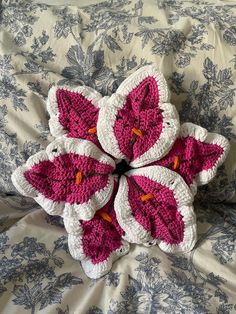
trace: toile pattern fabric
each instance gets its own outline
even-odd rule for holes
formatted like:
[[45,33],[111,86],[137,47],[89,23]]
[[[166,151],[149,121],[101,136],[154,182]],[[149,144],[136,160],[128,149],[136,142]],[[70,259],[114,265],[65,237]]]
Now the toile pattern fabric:
[[217,168],[225,159],[229,149],[229,143],[223,136],[215,133],[208,133],[206,129],[191,123],[184,123],[180,128],[178,114],[174,106],[169,103],[169,94],[166,81],[155,65],[143,66],[121,83],[114,95],[102,97],[94,90],[86,86],[70,89],[65,87],[53,88],[49,91],[47,106],[50,116],[50,130],[57,139],[50,144],[45,151],[38,152],[27,160],[26,164],[17,168],[12,175],[12,180],[15,186],[23,195],[34,198],[48,214],[62,216],[68,235],[68,246],[72,256],[80,261],[85,272],[90,278],[97,279],[109,272],[113,262],[129,251],[129,242],[149,246],[157,244],[162,250],[169,253],[186,252],[192,250],[197,240],[196,221],[192,203],[198,185],[206,184],[215,176]]
[[[236,313],[236,248],[236,215],[235,200],[236,164],[235,82],[235,1],[197,1],[127,0],[117,1],[77,0],[35,0],[30,2],[23,0],[3,0],[1,4],[0,21],[0,199],[0,302],[2,313],[84,313],[88,314],[143,313]],[[113,94],[123,80],[139,68],[149,64],[157,64],[167,80],[170,91],[170,102],[176,105],[182,124],[189,121],[206,129],[211,133],[223,134],[230,142],[230,150],[226,160],[210,183],[199,187],[195,199],[194,207],[197,220],[198,243],[190,253],[166,254],[156,245],[149,247],[131,244],[129,253],[113,264],[112,270],[101,279],[91,280],[85,275],[78,262],[71,257],[68,247],[68,237],[60,217],[47,215],[32,198],[25,197],[16,191],[11,180],[11,173],[31,156],[47,147],[55,139],[50,135],[46,102],[48,93],[53,84],[75,88],[83,84],[97,90],[102,96]],[[162,163],[173,162],[172,155]]]

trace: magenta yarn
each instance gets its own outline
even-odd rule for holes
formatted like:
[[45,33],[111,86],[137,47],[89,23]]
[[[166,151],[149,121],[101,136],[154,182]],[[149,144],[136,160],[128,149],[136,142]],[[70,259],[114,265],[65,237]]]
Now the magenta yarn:
[[[121,237],[124,232],[119,225],[117,221],[116,215],[114,210],[114,206],[113,202],[115,194],[113,196],[110,200],[102,209],[97,212],[93,218],[89,221],[81,221],[83,232],[83,236],[82,241],[83,245],[83,249],[86,256],[91,258],[92,263],[96,264],[105,261],[109,256],[112,252],[120,248],[122,244]],[[111,219],[111,222],[109,222],[100,215],[103,213],[107,213]]]
[[[159,96],[157,83],[153,77],[149,77],[144,80],[128,95],[125,103],[122,109],[119,110],[117,116],[114,127],[114,132],[117,139],[120,150],[130,161],[134,160],[140,156],[146,151],[153,146],[161,134],[163,125],[163,118],[159,106]],[[132,128],[135,128],[142,131],[143,136],[141,137],[131,132]]]
[[[108,180],[108,176],[114,169],[109,165],[101,163],[94,159],[88,156],[81,156],[71,153],[67,153],[54,158],[52,162],[48,160],[40,162],[24,173],[24,175],[28,182],[47,198],[56,201],[64,201],[71,204],[78,203],[78,204],[87,202],[94,193],[104,188],[107,184]],[[83,179],[80,184],[76,184],[76,176],[79,171],[83,173]]]
[[[143,176],[133,176],[127,178],[129,189],[128,197],[133,216],[146,230],[150,231],[153,238],[163,240],[167,243],[174,244],[180,243],[183,239],[184,223],[180,214],[178,213],[176,201],[173,192],[169,188],[158,183]],[[140,196],[144,194],[153,194],[153,198],[147,201],[141,201]]]
[[91,101],[87,99],[81,94],[62,89],[58,89],[56,93],[57,100],[59,112],[59,121],[63,127],[67,132],[67,137],[79,138],[86,139],[98,144],[96,133],[91,134],[87,131],[97,126],[98,112],[99,110],[94,106],[92,105]]
[[15,170],[12,176],[13,185],[24,195],[34,198],[47,213],[63,217],[65,228],[68,234],[68,247],[73,258],[81,261],[81,265],[88,277],[96,279],[106,274],[117,259],[129,252],[131,243],[148,246],[157,244],[163,252],[172,253],[188,252],[192,250],[197,241],[197,229],[193,203],[198,185],[207,184],[216,174],[217,169],[225,159],[230,146],[227,139],[217,133],[210,133],[205,129],[192,123],[180,124],[177,110],[170,102],[170,96],[165,78],[155,65],[148,65],[139,69],[122,82],[115,93],[110,96],[103,96],[98,92],[87,86],[70,87],[66,86],[54,86],[50,89],[47,104],[47,108],[50,116],[49,125],[51,133],[56,139],[43,151],[35,154],[26,163]]
[[[202,171],[211,169],[224,152],[223,148],[218,145],[210,143],[205,143],[198,140],[192,137],[188,137],[184,138],[178,138],[170,151],[165,157],[151,165],[159,165],[167,167],[177,172],[183,177],[187,184],[191,184],[195,178],[196,175]],[[179,166],[174,170],[173,164],[173,160],[176,155],[179,159]]]

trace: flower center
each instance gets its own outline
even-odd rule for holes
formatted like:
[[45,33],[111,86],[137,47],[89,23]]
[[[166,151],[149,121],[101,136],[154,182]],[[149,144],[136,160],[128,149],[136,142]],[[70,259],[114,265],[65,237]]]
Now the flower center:
[[120,162],[116,165],[116,170],[115,168],[114,174],[118,174],[119,177],[128,171],[132,169],[128,163],[124,160],[120,160],[122,161]]

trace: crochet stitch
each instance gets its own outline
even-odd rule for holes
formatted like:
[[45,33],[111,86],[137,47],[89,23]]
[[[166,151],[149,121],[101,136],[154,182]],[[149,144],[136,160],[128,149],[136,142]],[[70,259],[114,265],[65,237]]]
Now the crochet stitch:
[[[114,177],[112,174],[115,168],[115,162],[92,143],[86,140],[81,140],[63,137],[60,137],[49,145],[46,150],[38,153],[30,157],[25,165],[16,169],[12,178],[14,184],[19,191],[24,195],[33,197],[49,214],[67,216],[85,220],[91,219],[96,211],[106,204],[112,194],[114,186]],[[81,181],[78,185],[78,172],[81,172]]]
[[[155,244],[159,242],[159,246],[164,250],[168,252],[186,251],[191,250],[195,236],[195,218],[192,205],[193,195],[181,176],[166,168],[158,166],[151,166],[129,171],[120,180],[119,189],[115,201],[115,208],[117,215],[118,222],[125,231],[124,238],[131,243],[146,244],[150,243]],[[144,201],[139,197],[151,193],[154,196]]]
[[151,66],[146,66],[138,70],[122,83],[115,94],[108,98],[103,98],[100,102],[100,106],[99,117],[97,127],[99,141],[106,152],[119,159],[124,159],[130,163],[130,166],[136,168],[150,163],[159,159],[166,154],[174,142],[179,130],[179,119],[175,107],[168,102],[169,98],[167,86],[163,75],[157,71],[155,67]]
[[189,123],[179,124],[178,114],[174,106],[169,103],[169,95],[167,85],[163,75],[153,65],[142,67],[125,80],[113,95],[103,97],[93,89],[83,86],[75,88],[62,87],[52,87],[49,93],[47,106],[50,116],[49,125],[51,132],[56,138],[45,150],[30,157],[26,164],[16,169],[12,176],[12,180],[17,189],[23,194],[34,198],[49,214],[62,216],[68,235],[68,245],[72,257],[80,261],[85,273],[91,278],[98,278],[106,274],[111,268],[113,262],[129,252],[129,242],[147,246],[158,245],[163,251],[171,253],[189,251],[193,248],[197,240],[196,229],[196,220],[192,204],[198,185],[208,183],[215,175],[218,167],[223,163],[229,149],[229,143],[223,136],[213,133],[209,133],[202,127]]
[[205,184],[216,175],[217,168],[222,161],[222,157],[225,158],[226,152],[223,148],[228,146],[228,141],[221,135],[212,133],[208,133],[205,129],[191,123],[184,123],[180,129],[180,135],[175,142],[168,154],[160,160],[151,164],[154,165],[160,165],[172,169],[181,175],[189,186],[193,188],[196,183],[199,185]]
[[76,259],[81,260],[83,266],[86,271],[86,274],[92,278],[96,278],[98,274],[102,275],[108,272],[106,270],[111,268],[113,262],[120,257],[128,253],[129,249],[129,244],[121,238],[124,233],[117,221],[116,214],[114,208],[114,198],[117,191],[117,183],[114,188],[114,192],[110,200],[103,208],[96,212],[96,213],[92,219],[88,221],[81,221],[68,218],[64,218],[65,228],[69,234],[68,238],[68,242],[71,255]]
[[66,134],[67,137],[86,139],[89,140],[98,145],[99,143],[96,134],[96,128],[99,108],[98,107],[98,103],[102,96],[94,90],[88,87],[81,86],[76,88],[61,87],[63,88],[52,87],[49,92],[47,106],[50,116],[49,124],[52,135],[56,137]]

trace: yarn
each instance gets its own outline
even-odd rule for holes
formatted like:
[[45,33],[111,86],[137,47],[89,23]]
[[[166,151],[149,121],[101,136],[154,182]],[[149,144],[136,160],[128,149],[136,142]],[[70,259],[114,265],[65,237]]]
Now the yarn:
[[110,270],[113,262],[129,251],[129,242],[149,246],[158,244],[162,250],[169,253],[192,251],[197,239],[196,228],[196,219],[192,205],[197,186],[208,183],[216,173],[217,167],[221,165],[225,158],[229,149],[229,143],[223,136],[213,133],[191,123],[179,124],[178,114],[174,106],[170,104],[167,84],[162,74],[153,66],[145,66],[124,80],[113,95],[103,97],[93,89],[83,86],[75,88],[61,87],[53,87],[49,92],[47,107],[50,115],[49,126],[52,134],[57,138],[43,151],[33,156],[13,173],[12,180],[17,189],[23,194],[34,198],[49,214],[62,216],[68,235],[68,247],[73,258],[80,260],[86,274],[91,278],[99,278]]
[[83,235],[82,240],[84,253],[87,257],[91,258],[92,263],[96,264],[107,260],[112,252],[116,250],[122,246],[121,238],[123,231],[117,222],[116,215],[114,209],[114,199],[112,198],[105,207],[100,210],[96,212],[95,216],[89,221],[82,221],[81,226],[83,230]]
[[75,259],[79,259],[86,274],[92,278],[97,278],[108,272],[111,268],[113,262],[123,255],[127,254],[129,250],[129,244],[121,238],[124,232],[117,221],[116,214],[114,208],[114,200],[117,190],[117,185],[115,183],[113,193],[109,201],[104,207],[97,211],[93,218],[87,221],[70,219],[64,219],[65,227],[69,235],[68,240],[69,248],[72,255]]
[[117,215],[117,219],[120,225],[125,232],[124,238],[131,243],[145,244],[158,242],[162,243],[163,250],[168,251],[187,251],[191,249],[196,240],[196,235],[192,228],[195,223],[195,217],[192,210],[193,194],[181,176],[170,169],[159,166],[150,166],[132,170],[120,177],[119,186],[115,200],[115,210]]
[[92,131],[95,130],[97,122],[98,116],[98,109],[93,106],[83,95],[61,89],[57,89],[56,95],[58,103],[59,113],[59,121],[67,132],[67,137],[83,138],[89,140],[93,142],[97,142],[96,133]]
[[149,200],[153,198],[154,198],[154,194],[150,193],[143,195],[140,196],[141,201],[144,202]]
[[117,159],[123,159],[129,162],[130,166],[136,168],[149,164],[163,157],[169,150],[176,138],[179,130],[179,120],[175,107],[168,103],[169,99],[165,80],[162,74],[157,71],[155,67],[151,66],[146,66],[133,73],[130,77],[121,84],[116,93],[109,98],[105,98],[101,103],[97,128],[97,133],[99,141],[103,149]]
[[190,185],[193,181],[198,173],[199,173],[203,170],[208,170],[212,168],[223,153],[225,151],[219,145],[201,142],[192,137],[187,137],[185,138],[178,138],[170,151],[164,158],[152,164],[153,165],[159,165],[167,167],[177,172],[185,179],[186,183]]
[[117,118],[114,125],[114,131],[119,147],[121,151],[130,162],[140,156],[151,147],[152,147],[161,135],[163,124],[163,117],[158,104],[159,98],[158,91],[158,87],[154,78],[148,77],[142,82],[129,94],[123,107],[117,113]]
[[89,140],[97,145],[99,145],[96,132],[96,128],[98,117],[99,108],[98,103],[102,96],[97,92],[90,88],[85,86],[79,86],[79,87],[71,89],[67,87],[63,87],[59,88],[53,87],[49,92],[47,107],[51,117],[49,121],[50,130],[55,137],[60,136],[65,134],[69,137],[76,138],[80,138]]
[[[127,179],[129,192],[128,193],[128,199],[134,217],[146,230],[150,231],[152,238],[163,240],[167,243],[176,244],[180,243],[183,239],[184,223],[181,216],[177,210],[177,204],[173,192],[168,187],[142,176],[132,176]],[[140,194],[144,193],[149,196],[146,201],[140,200]]]
[[108,176],[114,169],[109,165],[101,163],[90,157],[86,156],[81,156],[70,153],[57,156],[53,161],[43,161],[35,165],[23,174],[29,183],[47,198],[56,201],[64,201],[71,204],[76,203],[82,204],[87,202],[94,193],[104,188],[108,182]]

